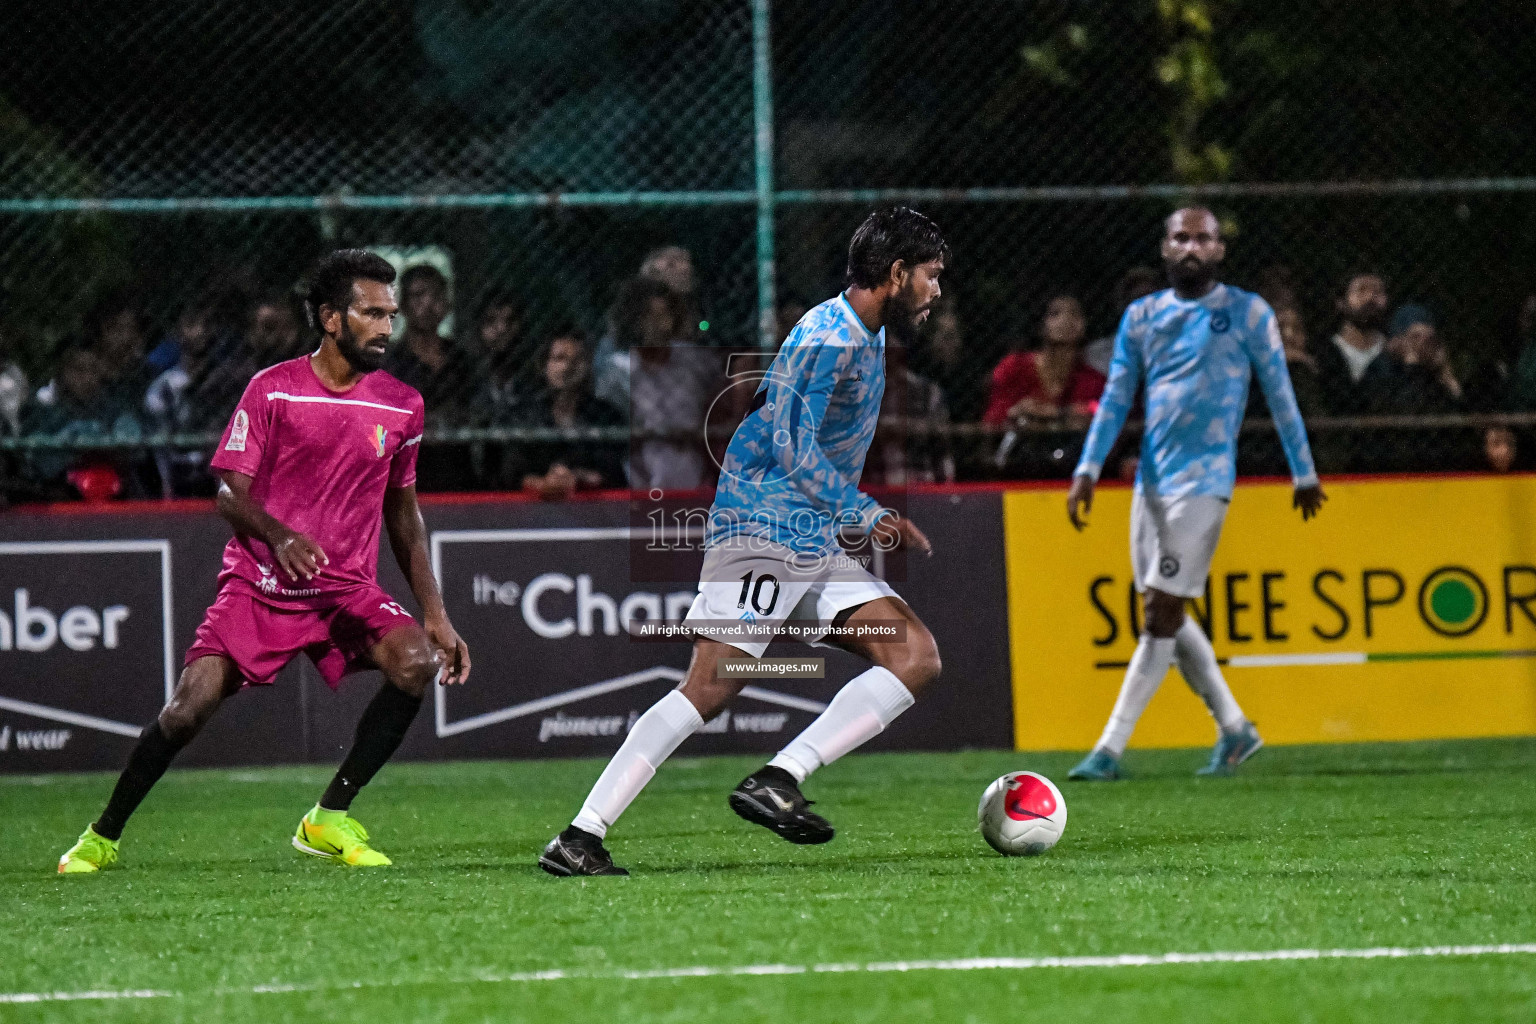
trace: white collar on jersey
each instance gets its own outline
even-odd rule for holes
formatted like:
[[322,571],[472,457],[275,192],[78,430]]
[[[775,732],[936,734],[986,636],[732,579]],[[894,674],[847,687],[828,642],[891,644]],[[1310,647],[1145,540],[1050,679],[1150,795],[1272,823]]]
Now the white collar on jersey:
[[1199,305],[1208,308],[1217,308],[1226,304],[1227,296],[1227,286],[1223,283],[1217,281],[1206,294],[1194,299],[1184,299],[1178,296],[1177,292],[1170,288],[1168,293],[1172,302],[1182,305]]
[[864,339],[872,340],[877,336],[870,331],[848,301],[845,292],[840,292],[838,298],[849,320],[856,328]]

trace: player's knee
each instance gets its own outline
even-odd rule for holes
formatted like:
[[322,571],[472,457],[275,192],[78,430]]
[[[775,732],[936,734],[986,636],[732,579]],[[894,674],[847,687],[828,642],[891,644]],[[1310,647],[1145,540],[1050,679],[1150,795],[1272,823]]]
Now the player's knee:
[[186,700],[175,699],[165,706],[158,717],[159,726],[162,734],[173,743],[183,746],[195,736],[207,719],[208,715]]
[[1162,594],[1149,595],[1146,610],[1146,630],[1152,636],[1160,639],[1173,638],[1183,622],[1185,612],[1182,599]]
[[936,643],[926,629],[910,630],[907,642],[895,648],[896,653],[885,667],[898,677],[907,688],[915,695],[938,678],[942,670],[942,663]]
[[688,678],[680,688],[682,693],[694,706],[702,718],[707,721],[718,715],[741,688],[740,684],[714,679],[702,679]]
[[401,690],[415,697],[422,697],[437,677],[439,670],[439,665],[429,645],[424,643],[420,645],[413,645],[400,659],[389,676],[391,682]]

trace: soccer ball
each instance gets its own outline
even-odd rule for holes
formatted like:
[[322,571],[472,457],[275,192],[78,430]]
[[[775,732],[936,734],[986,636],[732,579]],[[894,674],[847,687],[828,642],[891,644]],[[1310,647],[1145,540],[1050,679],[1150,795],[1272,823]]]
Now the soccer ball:
[[986,788],[978,807],[979,828],[986,841],[1000,853],[1008,856],[1041,854],[1052,848],[1063,835],[1067,819],[1067,808],[1061,792],[1048,778],[1034,772],[1022,771],[1005,774]]

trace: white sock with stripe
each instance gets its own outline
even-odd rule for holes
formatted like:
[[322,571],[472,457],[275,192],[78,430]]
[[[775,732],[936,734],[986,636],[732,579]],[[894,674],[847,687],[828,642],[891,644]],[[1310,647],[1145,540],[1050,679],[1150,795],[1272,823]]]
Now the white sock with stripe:
[[834,697],[827,709],[770,761],[770,765],[785,769],[800,783],[818,768],[831,763],[879,734],[897,717],[915,703],[915,698],[897,676],[882,667],[873,667],[848,682]]
[[660,764],[676,750],[680,743],[703,725],[703,719],[690,701],[678,690],[673,690],[637,719],[624,742],[603,771],[572,824],[601,838],[652,778]]
[[1247,721],[1244,714],[1223,677],[1213,648],[1209,640],[1193,619],[1187,618],[1175,636],[1177,664],[1188,685],[1202,698],[1222,732],[1236,732]]
[[1129,664],[1122,687],[1111,715],[1097,746],[1106,749],[1117,758],[1122,755],[1136,724],[1166,675],[1174,659],[1176,642],[1175,638],[1158,638],[1143,634]]

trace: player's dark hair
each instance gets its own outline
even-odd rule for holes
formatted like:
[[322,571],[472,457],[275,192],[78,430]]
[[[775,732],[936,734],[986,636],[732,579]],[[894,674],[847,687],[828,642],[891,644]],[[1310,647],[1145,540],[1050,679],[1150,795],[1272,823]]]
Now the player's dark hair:
[[406,269],[400,276],[399,292],[403,298],[417,281],[425,280],[446,294],[449,289],[448,280],[444,274],[434,266],[425,263],[414,265]]
[[846,284],[866,288],[878,288],[887,281],[892,265],[899,260],[910,267],[935,260],[948,263],[952,254],[939,228],[931,219],[905,206],[894,205],[875,209],[856,230],[850,243],[846,272]]
[[334,310],[345,311],[351,300],[353,286],[357,280],[368,280],[388,285],[396,281],[396,272],[393,266],[381,256],[363,249],[344,249],[334,251],[322,258],[311,273],[309,286],[305,299],[305,316],[312,329],[323,335],[319,311],[322,306],[328,306]]

